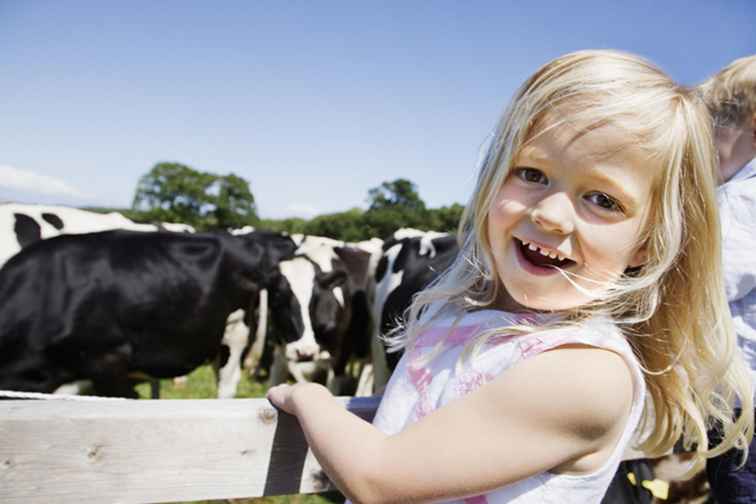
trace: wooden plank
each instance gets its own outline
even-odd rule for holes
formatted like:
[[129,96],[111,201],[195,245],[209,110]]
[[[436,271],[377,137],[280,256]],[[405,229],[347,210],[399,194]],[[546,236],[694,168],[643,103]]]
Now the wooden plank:
[[[313,457],[309,455],[302,431],[294,417],[278,412],[264,399],[228,400],[90,401],[0,401],[0,502],[7,503],[155,502],[232,498],[317,492],[332,488]],[[339,398],[349,410],[368,420],[372,420],[379,398]]]

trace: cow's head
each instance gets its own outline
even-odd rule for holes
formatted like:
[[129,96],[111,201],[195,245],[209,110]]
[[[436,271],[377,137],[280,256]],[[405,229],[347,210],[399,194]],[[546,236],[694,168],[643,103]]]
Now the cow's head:
[[314,279],[312,295],[309,306],[309,314],[311,319],[316,342],[332,352],[336,349],[339,339],[339,333],[343,332],[345,323],[348,323],[350,304],[348,284],[348,273],[337,263],[331,272],[317,272]]
[[315,338],[310,310],[313,298],[315,279],[319,271],[317,266],[308,256],[297,256],[278,265],[283,279],[279,284],[275,292],[270,291],[272,318],[276,328],[276,332],[287,342],[285,352],[287,360],[291,362],[308,361],[318,358],[320,350]]
[[269,231],[256,231],[242,235],[233,236],[227,235],[225,239],[233,244],[233,274],[235,283],[245,290],[254,291],[264,288],[272,289],[276,287],[280,273],[278,266],[280,262],[292,257],[296,249],[294,242],[290,237]]
[[268,302],[270,310],[270,323],[273,329],[273,333],[277,335],[283,343],[292,343],[300,340],[304,332],[304,323],[300,304],[296,296],[292,290],[289,281],[285,275],[279,274],[275,283],[268,290]]
[[360,336],[367,336],[369,317],[369,309],[367,295],[369,280],[370,253],[356,248],[348,247],[334,247],[334,258],[331,272],[319,275],[316,279],[316,289],[319,295],[312,298],[311,310],[317,342],[337,358],[343,352],[350,353],[362,346],[358,340]]

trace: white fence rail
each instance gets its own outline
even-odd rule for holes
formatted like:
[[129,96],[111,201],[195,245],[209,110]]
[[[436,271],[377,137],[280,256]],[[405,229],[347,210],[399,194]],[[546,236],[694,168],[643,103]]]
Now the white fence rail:
[[[320,492],[332,488],[307,446],[296,418],[276,411],[265,399],[235,399],[229,400],[90,401],[85,402],[22,400],[0,401],[0,502],[4,503],[167,502],[248,497]],[[379,398],[340,398],[349,410],[369,421],[374,414]]]

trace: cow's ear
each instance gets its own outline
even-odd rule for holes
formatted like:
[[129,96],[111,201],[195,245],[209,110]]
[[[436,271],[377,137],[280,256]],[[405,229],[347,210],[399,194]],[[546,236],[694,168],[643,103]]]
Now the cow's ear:
[[280,235],[268,243],[268,252],[272,263],[277,265],[278,263],[292,258],[296,252],[297,246],[291,238],[287,236]]
[[369,252],[357,248],[349,247],[335,247],[334,252],[340,258],[349,274],[350,278],[350,285],[359,288],[363,289],[367,287],[369,267],[371,255]]
[[345,283],[347,279],[347,275],[345,271],[341,270],[336,270],[331,272],[325,273],[321,273],[317,275],[317,280],[318,284],[321,288],[329,290],[341,286]]

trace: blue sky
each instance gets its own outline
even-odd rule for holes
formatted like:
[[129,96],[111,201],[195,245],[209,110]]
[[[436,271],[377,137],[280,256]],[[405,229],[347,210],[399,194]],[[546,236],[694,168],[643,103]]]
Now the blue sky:
[[138,178],[159,161],[177,161],[204,171],[234,173],[249,180],[262,217],[306,216],[364,206],[368,189],[401,176],[416,182],[421,196],[431,207],[466,201],[471,188],[479,148],[517,86],[540,65],[562,53],[584,48],[616,48],[645,55],[682,83],[697,83],[736,57],[756,53],[756,2],[751,0],[707,1],[469,2],[425,1],[378,2],[296,1],[184,2],[18,1],[0,0],[0,200],[129,207]]

